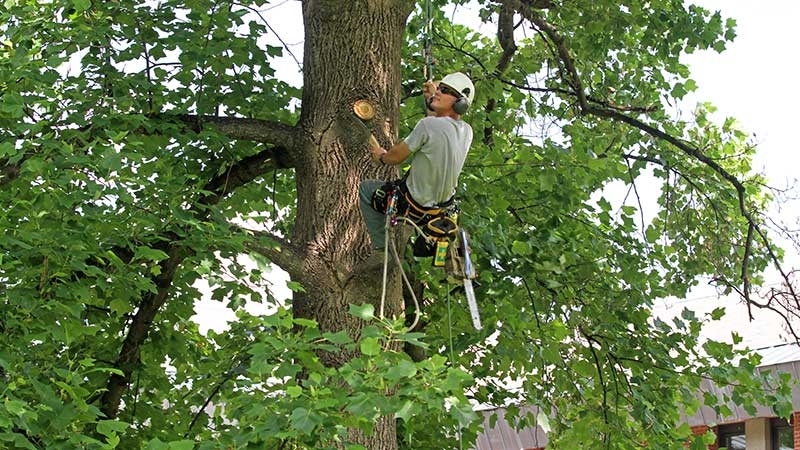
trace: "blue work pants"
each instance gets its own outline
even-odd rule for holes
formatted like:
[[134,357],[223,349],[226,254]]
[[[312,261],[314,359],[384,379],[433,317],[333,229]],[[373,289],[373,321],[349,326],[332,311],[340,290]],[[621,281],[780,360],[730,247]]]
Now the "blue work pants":
[[383,250],[385,247],[385,229],[386,217],[384,213],[373,209],[372,204],[372,197],[375,191],[387,182],[379,180],[363,180],[359,186],[359,200],[361,212],[368,232],[371,239],[373,249]]

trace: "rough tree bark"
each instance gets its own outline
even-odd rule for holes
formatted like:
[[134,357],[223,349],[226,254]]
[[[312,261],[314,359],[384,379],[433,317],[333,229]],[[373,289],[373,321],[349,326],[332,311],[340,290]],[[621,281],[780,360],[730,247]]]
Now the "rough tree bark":
[[[305,35],[303,108],[299,123],[302,139],[296,165],[297,195],[297,215],[291,242],[304,248],[303,273],[309,275],[301,280],[307,292],[294,296],[293,309],[295,316],[317,320],[322,331],[346,330],[355,338],[364,323],[348,314],[348,304],[375,303],[381,302],[381,266],[360,264],[370,253],[369,239],[358,206],[358,183],[365,178],[386,179],[397,176],[396,169],[379,167],[370,161],[367,150],[367,132],[358,123],[352,109],[355,100],[366,99],[377,107],[377,116],[369,125],[385,148],[396,142],[400,83],[400,59],[406,20],[413,9],[413,2],[401,0],[359,1],[305,0],[303,4]],[[357,440],[369,449],[388,450],[397,448],[395,421],[389,417],[377,422],[374,436],[356,436]],[[390,278],[385,307],[389,317],[401,312],[402,294],[400,276],[395,270]],[[321,355],[325,364],[336,366],[353,356],[340,353]]]

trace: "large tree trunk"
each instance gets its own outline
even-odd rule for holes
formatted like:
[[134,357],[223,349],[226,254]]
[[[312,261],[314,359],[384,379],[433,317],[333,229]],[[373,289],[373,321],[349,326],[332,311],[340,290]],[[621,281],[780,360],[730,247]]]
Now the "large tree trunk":
[[[322,331],[346,330],[354,337],[358,336],[364,323],[348,314],[348,304],[374,303],[380,303],[382,266],[360,264],[370,253],[369,239],[358,207],[358,183],[365,178],[387,179],[398,175],[395,170],[378,166],[370,161],[367,146],[367,131],[359,125],[352,109],[355,100],[365,99],[377,106],[377,117],[367,124],[386,148],[397,139],[398,104],[400,93],[400,59],[405,24],[414,2],[395,0],[346,1],[330,0],[304,0],[303,7],[305,29],[304,90],[300,123],[305,139],[296,167],[298,203],[293,242],[305,246],[304,272],[314,275],[305,284],[306,293],[296,295],[293,305],[295,316],[315,319]],[[375,436],[358,438],[368,449],[397,449],[394,419],[386,418],[377,424]],[[389,281],[385,306],[388,316],[400,314],[402,301],[401,278],[394,270]],[[338,366],[354,355],[340,353],[321,355],[325,364]]]

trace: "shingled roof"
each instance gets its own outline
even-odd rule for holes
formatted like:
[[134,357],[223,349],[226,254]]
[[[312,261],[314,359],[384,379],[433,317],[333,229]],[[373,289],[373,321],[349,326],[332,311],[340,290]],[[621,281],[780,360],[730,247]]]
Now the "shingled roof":
[[[478,437],[472,450],[536,450],[545,448],[547,443],[547,435],[541,427],[525,427],[517,430],[506,421],[506,408],[485,408],[481,412],[484,416],[484,431]],[[800,380],[800,347],[795,343],[774,346],[755,350],[762,358],[758,371],[773,371],[777,373],[788,373],[796,380]],[[729,416],[718,415],[713,409],[703,406],[692,416],[682,417],[690,426],[711,425],[740,422],[755,417],[774,417],[775,413],[769,407],[757,406],[756,415],[750,415],[741,407],[729,402],[728,406],[731,412]],[[701,384],[701,392],[697,394],[701,400],[706,392],[721,398],[726,394],[730,397],[731,386],[719,387],[706,379]],[[538,412],[537,406],[519,406],[521,416],[529,414],[535,418]],[[800,385],[794,385],[793,390],[793,404],[796,410],[800,410]],[[496,421],[491,417],[496,416]]]

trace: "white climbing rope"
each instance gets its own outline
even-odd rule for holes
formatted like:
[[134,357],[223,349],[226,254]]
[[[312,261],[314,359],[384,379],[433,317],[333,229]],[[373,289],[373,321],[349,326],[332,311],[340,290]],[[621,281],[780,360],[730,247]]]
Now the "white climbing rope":
[[[384,256],[382,291],[379,313],[381,319],[385,318],[385,309],[386,293],[388,273],[388,258],[389,242],[391,241],[391,247],[393,258],[399,269],[403,280],[411,295],[414,304],[415,312],[415,317],[413,323],[409,326],[409,330],[414,329],[417,325],[421,316],[420,305],[412,286],[403,268],[395,243],[390,238],[390,229],[392,218],[391,214],[386,214],[385,231]],[[416,230],[430,243],[430,238],[424,235],[419,227],[412,221],[404,216],[397,218],[413,225]]]

